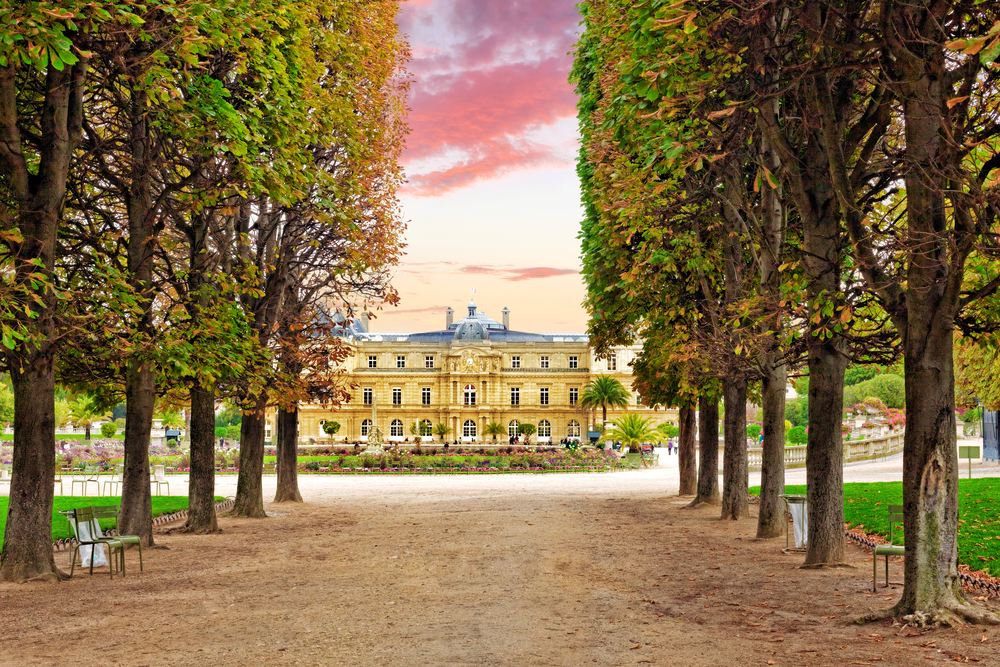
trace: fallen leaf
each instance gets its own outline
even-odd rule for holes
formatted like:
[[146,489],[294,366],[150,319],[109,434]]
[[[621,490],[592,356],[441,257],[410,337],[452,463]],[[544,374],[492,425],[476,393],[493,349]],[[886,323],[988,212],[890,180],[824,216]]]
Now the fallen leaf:
[[635,650],[641,648],[641,644],[637,644],[636,646],[631,647],[630,651],[631,650]]
[[985,642],[989,640],[988,635],[986,635],[985,633],[982,635],[981,642]]
[[776,664],[774,660],[768,660],[767,663],[768,665],[772,665]]

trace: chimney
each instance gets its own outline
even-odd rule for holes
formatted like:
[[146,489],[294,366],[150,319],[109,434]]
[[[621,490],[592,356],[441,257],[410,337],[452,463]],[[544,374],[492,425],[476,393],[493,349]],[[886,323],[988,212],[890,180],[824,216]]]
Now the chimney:
[[454,310],[450,306],[446,310],[446,329],[452,325],[453,321]]
[[502,323],[505,329],[509,331],[509,318],[510,310],[505,306],[502,311]]
[[360,327],[365,333],[369,333],[369,314],[367,311],[363,311],[360,315],[359,320]]

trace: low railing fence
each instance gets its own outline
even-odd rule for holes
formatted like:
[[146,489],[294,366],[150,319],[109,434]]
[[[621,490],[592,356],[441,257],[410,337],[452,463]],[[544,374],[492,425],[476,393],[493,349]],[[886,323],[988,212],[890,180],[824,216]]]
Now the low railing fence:
[[[868,460],[880,457],[886,457],[902,451],[904,435],[903,431],[897,431],[881,436],[844,442],[844,462]],[[785,446],[784,463],[786,468],[804,467],[806,463],[806,445],[801,445]],[[749,462],[749,470],[754,471],[760,471],[762,463],[762,449],[758,447],[751,447],[748,452]],[[719,459],[721,469],[723,458],[723,447],[720,446]]]

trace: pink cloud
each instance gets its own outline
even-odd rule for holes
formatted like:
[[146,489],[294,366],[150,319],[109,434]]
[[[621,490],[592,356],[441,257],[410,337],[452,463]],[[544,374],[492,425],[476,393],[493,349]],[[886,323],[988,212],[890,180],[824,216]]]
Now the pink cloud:
[[494,275],[509,281],[519,281],[553,277],[565,275],[579,275],[579,269],[564,269],[548,267],[514,268],[506,266],[474,265],[468,265],[458,269],[460,273]]
[[408,145],[404,157],[409,173],[408,191],[417,195],[434,195],[515,170],[568,162],[565,146],[549,145],[538,139],[555,122],[575,115],[575,96],[567,80],[579,17],[572,0],[426,0],[404,4],[399,19],[402,30],[409,35],[414,55],[409,67],[412,74]]

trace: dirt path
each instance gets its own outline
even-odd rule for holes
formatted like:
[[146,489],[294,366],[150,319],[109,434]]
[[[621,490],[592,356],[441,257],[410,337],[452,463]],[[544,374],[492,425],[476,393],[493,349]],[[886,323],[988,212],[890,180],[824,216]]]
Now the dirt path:
[[[60,584],[0,585],[0,665],[57,665],[95,660],[107,665],[723,665],[910,665],[968,657],[996,666],[1000,634],[981,643],[982,629],[943,630],[924,634],[881,624],[855,627],[849,620],[894,603],[900,588],[870,594],[871,560],[865,552],[849,546],[856,569],[818,572],[796,569],[802,557],[780,553],[785,540],[754,541],[754,522],[720,523],[715,509],[682,510],[676,497],[666,495],[674,473],[665,469],[602,475],[361,478],[302,477],[306,504],[268,505],[273,517],[256,521],[222,518],[219,536],[186,536],[161,530],[156,540],[170,549],[146,551],[146,572],[131,569],[125,580],[83,576]],[[892,581],[901,581],[900,566],[894,563]]]

